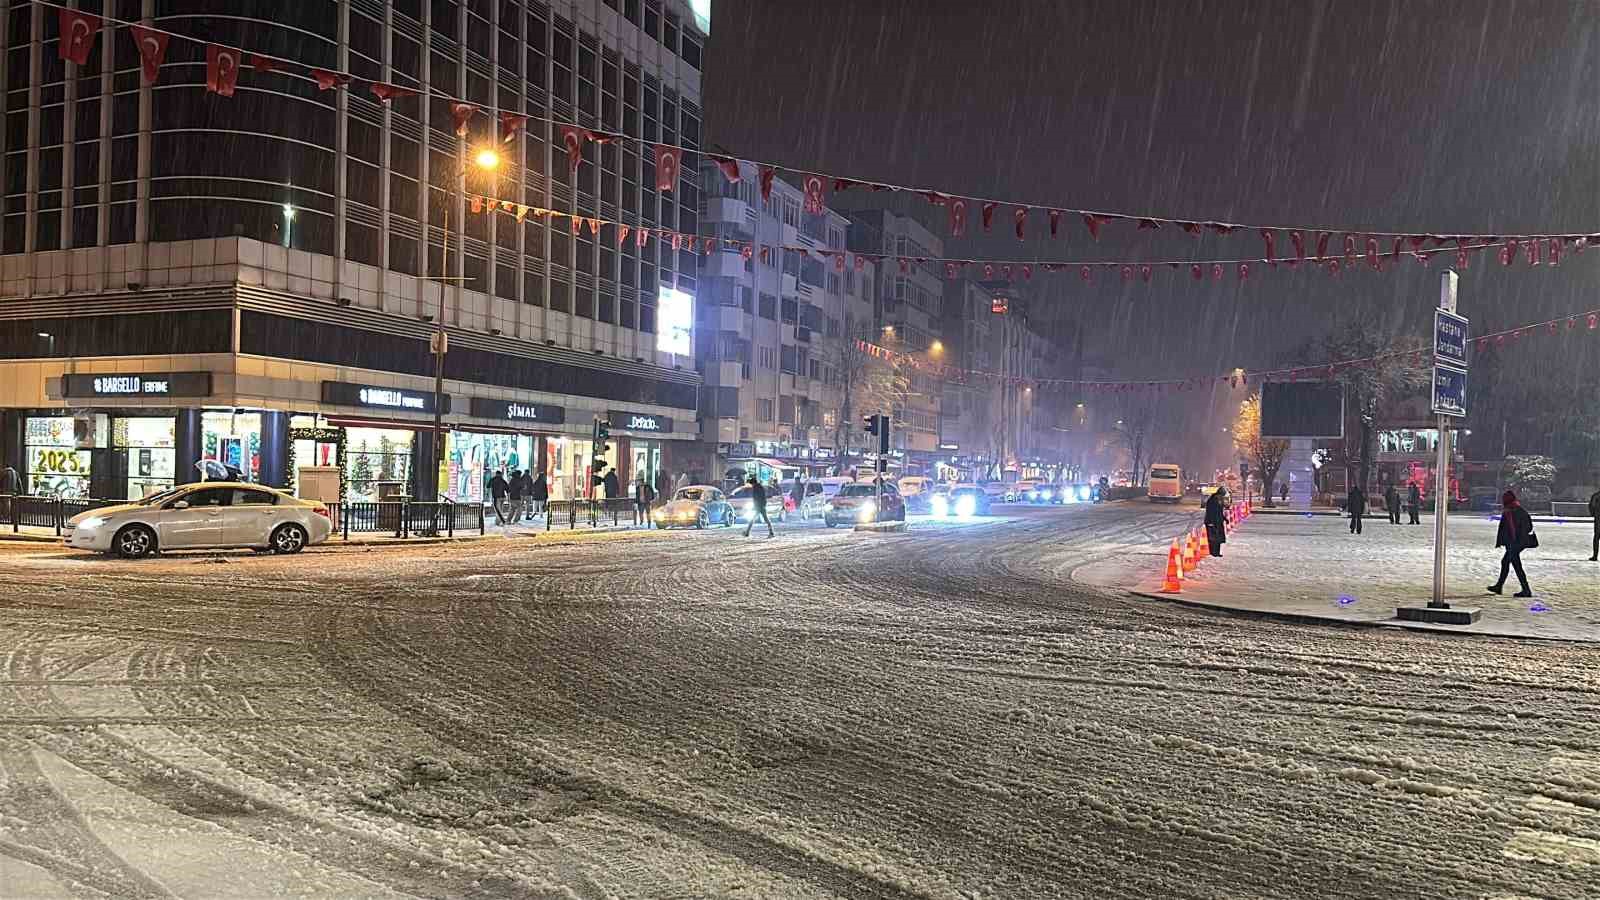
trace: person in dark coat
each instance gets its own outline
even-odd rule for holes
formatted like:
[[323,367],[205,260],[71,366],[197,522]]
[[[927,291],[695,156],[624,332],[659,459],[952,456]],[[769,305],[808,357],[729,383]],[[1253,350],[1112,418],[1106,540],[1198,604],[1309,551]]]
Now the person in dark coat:
[[620,493],[620,483],[614,467],[604,477],[604,484],[605,494],[607,499],[614,499],[618,497]]
[[1589,513],[1594,520],[1594,544],[1590,561],[1600,561],[1600,489],[1589,497],[1588,506]]
[[1280,482],[1279,489],[1282,501],[1286,504],[1289,498],[1289,487],[1287,482]]
[[543,514],[549,495],[549,488],[545,472],[541,470],[533,480],[529,491],[529,495],[533,504],[533,511],[535,515]]
[[1220,557],[1222,546],[1226,538],[1223,492],[1219,490],[1208,497],[1204,505],[1204,522],[1207,534],[1210,556]]
[[649,511],[654,498],[654,492],[643,473],[639,473],[635,485],[635,496],[636,520],[642,522],[648,527],[650,523]]
[[750,475],[747,482],[752,490],[751,498],[754,508],[747,522],[745,537],[749,536],[757,515],[765,524],[769,531],[769,537],[774,537],[775,533],[768,516],[766,506],[768,493],[766,487],[759,481],[755,475]]
[[515,523],[520,521],[522,516],[525,485],[523,474],[520,470],[514,469],[507,480],[509,500],[507,518],[508,522]]
[[502,525],[506,524],[505,509],[505,501],[509,493],[509,485],[501,470],[496,470],[488,483],[489,490],[496,515],[497,524]]
[[1390,483],[1385,492],[1385,504],[1390,524],[1401,524],[1400,507],[1401,503],[1399,493],[1394,484]]
[[1524,598],[1533,596],[1520,559],[1521,552],[1538,546],[1531,517],[1518,501],[1514,492],[1508,490],[1502,495],[1503,511],[1499,525],[1496,547],[1504,547],[1499,580],[1487,589],[1492,593],[1500,595],[1510,569],[1514,569],[1521,587],[1514,597]]
[[1366,510],[1367,497],[1359,485],[1353,485],[1350,490],[1347,501],[1347,511],[1351,517],[1350,531],[1353,535],[1362,533],[1362,518]]
[[1408,494],[1409,524],[1413,525],[1420,524],[1419,515],[1421,502],[1421,493],[1419,485],[1414,481],[1409,485]]

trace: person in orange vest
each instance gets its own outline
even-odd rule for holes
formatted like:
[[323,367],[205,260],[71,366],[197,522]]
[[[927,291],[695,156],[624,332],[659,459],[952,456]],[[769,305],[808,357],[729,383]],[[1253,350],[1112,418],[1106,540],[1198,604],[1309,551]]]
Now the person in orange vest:
[[1219,489],[1207,498],[1204,508],[1204,522],[1207,534],[1210,556],[1220,557],[1222,545],[1226,540],[1223,492]]

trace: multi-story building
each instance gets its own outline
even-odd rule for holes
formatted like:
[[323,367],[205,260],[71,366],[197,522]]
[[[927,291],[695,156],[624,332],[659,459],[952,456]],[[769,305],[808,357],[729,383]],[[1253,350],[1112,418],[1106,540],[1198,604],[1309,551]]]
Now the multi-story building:
[[[396,0],[392,4],[298,0],[196,0],[181,5],[148,0],[115,5],[174,33],[154,85],[141,80],[140,56],[127,28],[106,22],[84,64],[62,61],[55,8],[19,1],[0,7],[8,53],[1,77],[5,197],[0,246],[0,462],[17,467],[32,492],[126,498],[194,477],[199,460],[226,461],[262,483],[292,486],[302,465],[339,467],[348,497],[371,497],[382,480],[421,496],[479,499],[486,474],[495,467],[545,469],[556,498],[585,490],[593,419],[608,416],[617,435],[610,457],[626,482],[686,468],[675,451],[697,438],[698,383],[688,346],[699,256],[660,241],[617,241],[617,224],[697,233],[698,173],[686,169],[674,192],[657,192],[652,143],[699,145],[704,6],[681,0]],[[207,92],[207,41],[295,61],[276,72],[243,66],[232,97]],[[470,213],[472,193],[605,221],[599,231],[568,229],[566,218]],[[574,178],[561,137],[562,122],[622,138],[586,143]],[[435,402],[434,332],[447,334],[442,400]],[[450,97],[474,106],[466,139],[457,138]],[[348,86],[322,90],[304,66],[350,75]],[[528,117],[507,141],[496,130],[502,115]],[[493,172],[473,165],[484,148],[499,152]],[[434,407],[444,409],[444,446],[434,439]],[[382,103],[371,85],[394,85]]]
[[[850,218],[849,245],[852,251],[889,256],[877,271],[877,302],[872,340],[900,352],[937,362],[942,358],[943,274],[937,259],[943,255],[943,242],[914,218],[875,208],[858,208],[844,213]],[[939,409],[943,390],[942,379],[926,368],[911,366],[903,370],[908,383],[894,409],[896,448],[903,451],[910,470],[922,470],[939,460]],[[930,260],[918,264],[917,258]]]
[[708,164],[700,175],[705,188],[702,221],[720,249],[705,260],[702,272],[696,357],[705,379],[702,407],[702,437],[718,471],[753,459],[776,460],[789,467],[821,471],[834,467],[839,454],[852,448],[846,399],[853,395],[851,380],[863,363],[851,335],[871,328],[877,265],[844,251],[849,220],[829,209],[817,215],[804,211],[802,191],[778,178],[764,201],[755,186],[757,174],[748,165],[739,183],[728,183],[717,166]]
[[1001,325],[1001,314],[995,312],[990,292],[973,279],[957,278],[944,283],[943,325],[944,360],[958,373],[944,379],[940,412],[939,451],[945,462],[962,478],[988,477],[1000,452],[999,417],[1001,386],[997,365],[998,335]]

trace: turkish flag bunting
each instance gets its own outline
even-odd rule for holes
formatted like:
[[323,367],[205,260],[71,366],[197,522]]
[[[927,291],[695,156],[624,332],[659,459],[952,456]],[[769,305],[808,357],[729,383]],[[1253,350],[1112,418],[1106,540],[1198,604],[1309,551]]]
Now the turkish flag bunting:
[[1031,264],[1023,264],[1020,266],[1022,274],[1024,280],[1030,280],[1032,275],[1033,267]]
[[1224,273],[1223,266],[1219,263],[1213,264],[1212,271],[1213,280],[1219,281],[1222,280]]
[[240,60],[240,52],[237,48],[226,47],[216,44],[207,44],[207,75],[206,80],[207,90],[225,97],[232,97],[236,86]]
[[960,237],[964,235],[966,222],[968,199],[953,197],[948,199],[947,208],[949,225],[952,236]]
[[1137,226],[1137,230],[1159,230],[1161,225],[1159,220],[1148,218],[1139,218]]
[[1061,214],[1060,210],[1053,209],[1048,211],[1049,225],[1049,230],[1051,237],[1056,237],[1058,233]]
[[1510,238],[1503,244],[1499,250],[1499,260],[1503,266],[1510,266],[1515,262],[1518,247],[1518,243],[1514,238]]
[[674,250],[678,250],[682,249],[682,233],[673,233],[671,242]]
[[1305,259],[1305,254],[1304,233],[1299,230],[1291,230],[1289,234],[1297,259]]
[[1366,260],[1370,268],[1377,270],[1381,268],[1379,257],[1380,250],[1378,240],[1373,237],[1367,237],[1365,244],[1365,254]]
[[844,271],[846,262],[845,258],[846,254],[842,251],[835,253],[834,257],[835,267],[836,271]]
[[956,263],[952,262],[946,262],[946,277],[952,279],[957,277],[958,273],[958,267]]
[[898,260],[899,269],[902,274],[906,274],[909,273],[909,259],[901,256]]
[[58,52],[61,59],[80,65],[86,64],[95,42],[96,36],[101,27],[100,16],[64,8],[59,10],[60,38]]
[[1012,280],[1012,265],[1006,264],[1001,266],[1001,278],[1008,281]]
[[1391,258],[1398,259],[1402,250],[1402,246],[1404,242],[1404,238],[1396,237],[1393,240],[1391,252],[1390,254]]
[[776,172],[776,168],[769,166],[760,167],[759,176],[759,182],[761,195],[764,202],[770,201],[773,180]]
[[532,210],[532,208],[526,205],[518,204],[516,211],[516,218],[519,224],[524,222],[526,218]]
[[740,249],[740,253],[743,259],[747,261],[752,260],[754,248],[749,244],[743,244]]
[[1199,223],[1193,222],[1179,222],[1181,229],[1186,233],[1197,236],[1203,233],[1202,227]]
[[1548,242],[1548,260],[1550,265],[1554,267],[1559,265],[1562,258],[1564,239],[1560,238],[1551,238]]
[[659,143],[655,148],[656,178],[658,191],[667,192],[674,191],[678,180],[680,160],[680,151],[675,147]]
[[598,236],[602,222],[596,218],[591,218],[587,220],[590,232],[593,236]]
[[1320,260],[1327,257],[1328,247],[1332,234],[1331,232],[1324,232],[1319,235],[1316,247],[1316,258]]
[[730,184],[737,184],[741,179],[741,172],[739,162],[731,157],[715,157],[711,158],[715,160],[721,172]]
[[1105,223],[1110,221],[1115,217],[1084,213],[1082,215],[1084,222],[1090,233],[1093,239],[1098,240],[1100,226]]
[[632,226],[625,223],[619,223],[617,226],[617,243],[620,247],[626,241],[630,234]]
[[824,210],[823,196],[824,188],[824,181],[821,175],[809,174],[803,180],[804,209],[808,213],[814,215],[821,215]]
[[577,236],[581,233],[582,227],[582,217],[574,215],[569,217],[569,225],[572,236]]
[[1203,277],[1203,268],[1198,264],[1191,265],[1191,275],[1196,280],[1201,280]]
[[1333,276],[1338,277],[1341,272],[1341,264],[1339,259],[1335,258],[1328,262],[1328,270]]
[[370,88],[371,93],[382,103],[386,104],[396,97],[404,97],[418,95],[416,90],[388,83],[373,83]]
[[320,90],[325,91],[346,85],[351,81],[350,76],[325,70],[313,68],[308,72],[318,85]]
[[984,265],[984,275],[986,279],[992,279],[994,276],[994,265],[986,262]]
[[981,212],[982,226],[985,232],[991,229],[993,214],[998,204],[994,202],[986,202],[982,204]]
[[1120,268],[1121,275],[1124,282],[1131,281],[1134,275],[1134,269],[1132,265],[1128,264],[1123,264]]
[[839,178],[835,178],[833,182],[833,191],[836,193],[844,191],[858,183],[847,179]]
[[1140,275],[1142,280],[1148,283],[1150,281],[1152,273],[1152,266],[1148,264],[1141,264],[1140,269]]
[[1092,270],[1090,266],[1086,265],[1082,265],[1080,268],[1080,278],[1086,283],[1092,282]]
[[[562,140],[566,150],[570,177],[576,177],[582,158],[582,150],[584,142],[589,138],[590,132],[584,129],[573,126],[562,126],[561,131]],[[502,114],[502,124],[506,114]]]
[[1264,252],[1265,260],[1270,263],[1275,260],[1276,238],[1276,232],[1271,229],[1262,228],[1260,233],[1264,243]]
[[460,137],[467,137],[469,123],[476,109],[472,104],[455,101],[451,101],[450,107],[454,128],[454,133]]
[[470,208],[471,212],[476,213],[482,212],[484,198],[477,196],[472,196],[470,202]]
[[1248,279],[1250,272],[1248,263],[1240,263],[1238,267],[1238,276],[1241,281]]
[[1456,267],[1462,269],[1466,269],[1469,264],[1469,257],[1463,240],[1457,237],[1456,242],[1457,251],[1456,256]]
[[642,248],[646,246],[648,242],[650,232],[648,228],[639,228],[635,233],[635,244],[637,248]]
[[170,38],[168,34],[138,24],[130,25],[130,33],[134,40],[140,55],[143,84],[154,85],[159,77],[159,70],[163,62]]
[[251,53],[248,58],[249,64],[256,72],[266,73],[280,71],[284,68],[284,63],[271,57],[255,53]]
[[1221,235],[1227,235],[1237,230],[1238,226],[1219,222],[1206,222],[1206,227]]
[[855,257],[855,271],[859,272],[864,271],[865,259],[862,255],[858,254]]
[[1541,264],[1541,243],[1537,240],[1529,240],[1524,243],[1525,254],[1527,263],[1532,266],[1537,266]]

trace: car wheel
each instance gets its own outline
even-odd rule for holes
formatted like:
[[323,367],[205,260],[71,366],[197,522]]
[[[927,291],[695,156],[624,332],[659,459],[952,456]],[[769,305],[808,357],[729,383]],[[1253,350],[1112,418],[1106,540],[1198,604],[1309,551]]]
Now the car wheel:
[[826,527],[831,529],[836,527],[836,523],[830,519],[825,519],[825,523]]
[[152,554],[156,548],[156,536],[150,528],[142,525],[130,525],[119,531],[113,541],[113,548],[118,556],[125,559],[138,559]]
[[291,523],[281,526],[272,533],[271,540],[271,546],[274,553],[283,554],[292,554],[300,552],[306,545],[308,541],[308,537],[304,529],[299,525]]
[[708,523],[708,519],[706,511],[702,510],[697,514],[696,527],[698,529],[704,529]]
[[731,527],[734,523],[734,517],[730,506],[723,511],[722,522],[723,528]]

